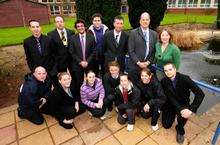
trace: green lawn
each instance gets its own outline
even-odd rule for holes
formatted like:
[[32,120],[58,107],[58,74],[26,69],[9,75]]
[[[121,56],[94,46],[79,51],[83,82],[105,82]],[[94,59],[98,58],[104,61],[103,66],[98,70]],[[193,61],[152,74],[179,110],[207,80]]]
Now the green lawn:
[[[186,14],[188,15],[180,14],[166,14],[162,22],[161,21],[161,25],[175,24],[180,23],[195,23],[212,24],[216,20],[216,16],[210,15],[200,15]],[[30,33],[28,27],[14,27],[12,28],[1,28],[0,31],[0,46],[5,46],[10,45],[21,44],[26,37],[30,36]],[[51,23],[46,25],[43,25],[42,28],[43,33],[45,34],[53,29],[54,29],[53,19],[52,21],[51,19]],[[65,18],[66,27],[72,29],[73,29],[75,20],[77,20],[75,18],[71,18],[67,17],[69,18]],[[125,24],[125,28],[126,30],[131,29],[131,27],[128,19],[128,15],[124,14]]]

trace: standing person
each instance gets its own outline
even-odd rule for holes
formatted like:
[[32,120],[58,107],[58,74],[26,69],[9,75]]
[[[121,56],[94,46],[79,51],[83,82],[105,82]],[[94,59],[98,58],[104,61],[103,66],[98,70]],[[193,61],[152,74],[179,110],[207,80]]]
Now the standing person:
[[45,68],[48,74],[51,78],[53,82],[53,84],[55,83],[57,71],[54,62],[54,52],[51,39],[48,37],[42,34],[40,25],[38,21],[36,20],[30,20],[29,23],[29,28],[32,33],[32,36],[28,37],[29,38],[24,39],[23,45],[26,57],[26,59],[28,66],[32,73],[33,71],[34,73],[35,68],[39,66],[41,66]]
[[[195,113],[202,102],[204,97],[205,96],[203,92],[195,83],[189,76],[180,73],[176,71],[176,66],[172,63],[168,63],[164,65],[164,70],[166,77],[162,79],[161,83],[165,94],[167,96],[167,100],[163,107],[162,112],[162,123],[163,127],[167,129],[171,127],[174,121],[176,116],[177,116],[177,123],[176,128],[177,134],[176,139],[178,143],[183,143],[184,141],[184,136],[185,132],[184,127],[188,119],[191,115],[193,113]],[[193,101],[190,105],[190,96],[191,90],[194,95],[194,99]]]
[[107,67],[108,67],[108,63],[112,61],[118,61],[120,68],[120,69],[123,73],[125,69],[125,56],[127,52],[128,41],[128,37],[127,33],[123,31],[124,21],[122,16],[116,16],[114,19],[114,24],[113,22],[114,28],[114,30],[111,30],[107,32],[106,33],[104,36],[104,46],[105,62],[105,66],[106,70],[108,70]]
[[58,73],[61,72],[66,72],[69,67],[69,64],[68,64],[70,61],[69,47],[70,38],[73,34],[74,36],[74,31],[73,31],[69,29],[65,28],[65,24],[63,19],[61,16],[57,16],[56,18],[55,16],[55,24],[56,28],[50,32],[49,31],[48,35],[52,40],[53,45],[55,54],[55,62],[57,66]]
[[[164,64],[169,63],[167,62],[172,62],[178,70],[180,65],[181,57],[180,51],[178,47],[172,42],[172,34],[169,30],[165,29],[163,29],[159,34],[159,42],[156,43],[156,47],[155,62],[157,66],[158,67],[162,69],[163,69]],[[157,71],[157,76],[160,81],[164,76],[165,76],[163,72]]]
[[112,107],[114,99],[115,89],[120,83],[120,76],[119,78],[120,72],[120,67],[117,61],[111,61],[113,62],[109,62],[108,67],[108,72],[104,75],[103,80],[105,91],[105,95],[109,100],[110,101],[107,107],[108,107],[108,111],[112,111],[113,107]]
[[150,20],[150,15],[146,12],[145,12],[141,14],[140,19],[140,27],[137,28],[131,31],[129,36],[128,47],[129,58],[128,63],[128,73],[130,76],[132,80],[132,81],[137,82],[138,79],[139,81],[139,74],[140,70],[148,67],[149,69],[150,67],[150,66],[153,62],[155,54],[155,45],[157,41],[157,33],[149,28]]
[[55,117],[59,122],[59,124],[63,127],[67,129],[69,129],[73,128],[73,118],[77,116],[80,113],[78,112],[83,112],[83,108],[82,108],[79,100],[80,98],[81,97],[77,96],[75,90],[71,90],[70,86],[71,84],[71,77],[69,73],[65,72],[62,72],[58,74],[58,78],[59,84],[53,89],[51,97],[49,97],[49,102],[51,115]]
[[105,96],[105,91],[102,82],[99,78],[96,78],[95,73],[92,71],[88,71],[86,74],[86,80],[81,87],[80,92],[82,103],[85,104],[88,110],[92,115],[93,116],[97,118],[100,118],[101,120],[105,119],[104,113],[105,115],[106,108],[104,100]]
[[152,116],[151,123],[152,128],[154,131],[158,130],[158,126],[157,122],[159,118],[162,105],[165,103],[166,99],[161,85],[159,81],[150,70],[146,68],[141,71],[141,80],[138,84],[138,88],[140,89],[141,93],[141,100],[140,113],[143,118],[147,119]]
[[27,74],[25,77],[24,83],[22,85],[20,89],[20,91],[18,99],[19,108],[18,109],[18,116],[23,119],[26,119],[33,123],[38,125],[43,124],[44,120],[42,113],[43,112],[48,112],[48,109],[46,104],[47,100],[51,93],[51,83],[49,79],[47,77],[47,73],[44,67],[38,66],[38,68],[37,66],[32,74]]
[[82,85],[84,78],[84,73],[90,69],[94,70],[92,64],[93,59],[94,61],[95,47],[95,41],[94,37],[90,34],[86,33],[85,21],[81,19],[80,19],[75,22],[75,28],[76,28],[78,32],[79,33],[71,37],[70,42],[70,50],[69,48],[71,59],[71,67],[70,71],[72,78],[76,85],[77,93],[78,97],[80,94],[79,95],[80,90],[80,86]]
[[[108,27],[106,25],[102,24],[102,15],[98,13],[94,13],[92,17],[92,22],[93,24],[89,27],[88,32],[94,35],[96,43],[96,52],[94,64],[94,70],[97,76],[100,73],[101,78],[103,76],[105,72],[104,63],[104,56],[103,45],[103,41],[104,35],[108,29]],[[101,68],[101,70],[98,69]]]
[[139,89],[132,84],[127,74],[121,74],[120,77],[120,83],[118,87],[116,87],[115,92],[114,101],[115,99],[115,104],[118,109],[118,117],[117,119],[120,124],[124,124],[127,122],[128,122],[127,129],[128,131],[132,131],[134,127],[135,119],[135,111],[137,108],[139,104],[140,98],[140,93]]

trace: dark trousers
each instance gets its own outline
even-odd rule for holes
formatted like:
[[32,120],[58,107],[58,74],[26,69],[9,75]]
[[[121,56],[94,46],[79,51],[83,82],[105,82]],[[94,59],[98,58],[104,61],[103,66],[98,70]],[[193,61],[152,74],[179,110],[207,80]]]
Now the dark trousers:
[[143,106],[140,112],[141,116],[146,119],[150,118],[151,117],[152,117],[151,121],[151,125],[154,126],[156,125],[160,115],[159,110],[159,108],[157,107],[151,107],[149,111],[150,112],[146,112],[143,110]]
[[112,111],[113,107],[112,108],[114,101],[114,95],[109,94],[109,95],[106,96],[104,100],[105,100],[106,107],[108,108],[108,111]]
[[[79,103],[79,110],[80,111],[76,112],[75,105],[70,106],[72,105],[70,105],[60,106],[58,110],[55,112],[54,117],[59,121],[63,121],[64,119],[69,120],[74,118],[78,115],[83,113],[83,111],[84,113],[86,109],[85,106],[81,103]],[[53,113],[52,111],[51,113]]]
[[[103,103],[103,104],[102,108],[92,108],[87,106],[88,111],[91,112],[92,116],[97,117],[95,118],[100,118],[101,117],[105,114],[106,110],[107,99],[104,98]],[[94,100],[91,102],[98,103],[98,99],[100,98],[96,97],[98,98]]]
[[104,75],[106,70],[105,69],[104,60],[105,62],[104,57],[104,55],[100,55],[98,56],[97,56],[93,63],[93,71],[95,72],[96,76],[100,76],[98,77],[103,78],[103,74]]
[[178,123],[175,128],[176,128],[177,134],[179,134],[184,135],[185,133],[184,127],[187,121],[187,119],[183,118],[179,112],[177,112],[175,108],[171,106],[167,106],[163,108],[162,115],[162,123],[163,127],[167,129],[171,128],[174,121],[175,121],[175,117],[177,116],[177,123]]
[[[120,109],[118,108],[119,111],[118,114],[117,120],[119,124],[126,124],[124,123],[128,122],[128,124],[134,124],[135,122],[134,109],[130,108],[124,109]],[[125,118],[124,119],[123,114],[126,114],[127,117]]]

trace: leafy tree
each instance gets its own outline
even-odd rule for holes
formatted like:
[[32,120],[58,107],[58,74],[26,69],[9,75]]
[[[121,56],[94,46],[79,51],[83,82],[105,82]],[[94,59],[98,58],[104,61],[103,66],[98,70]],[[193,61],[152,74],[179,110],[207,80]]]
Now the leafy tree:
[[129,12],[128,14],[130,23],[133,28],[135,28],[139,27],[139,22],[140,16],[143,12],[147,12],[149,13],[151,17],[150,28],[155,29],[159,26],[161,21],[163,20],[164,14],[167,8],[167,0],[128,0]]

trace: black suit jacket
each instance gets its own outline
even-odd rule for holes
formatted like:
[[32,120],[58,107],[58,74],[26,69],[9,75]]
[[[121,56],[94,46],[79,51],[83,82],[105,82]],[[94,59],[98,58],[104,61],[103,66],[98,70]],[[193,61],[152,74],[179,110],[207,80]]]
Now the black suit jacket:
[[[79,34],[75,34],[77,35],[72,36],[70,40],[70,47],[69,51],[71,56],[71,66],[72,70],[77,70],[82,69],[82,68],[79,63],[82,61],[83,61],[83,55],[80,41]],[[86,52],[85,50],[86,56],[86,60],[88,63],[88,67],[86,68],[92,68],[91,64],[94,59],[95,51],[95,40],[94,36],[90,34],[86,34]]]
[[116,41],[114,35],[114,30],[112,30],[105,33],[104,38],[104,45],[105,63],[105,67],[107,68],[109,62],[116,60],[119,62],[121,69],[121,71],[123,71],[125,67],[125,56],[127,52],[128,42],[128,37],[127,33],[126,33],[122,31],[121,34],[118,47],[116,44]]
[[24,40],[23,45],[25,52],[27,63],[29,68],[33,73],[37,66],[41,66],[45,68],[47,72],[51,75],[53,75],[57,73],[56,67],[54,65],[54,56],[52,42],[50,38],[42,34],[40,37],[40,41],[42,50],[42,54],[40,54],[39,50],[38,52],[37,41],[33,35],[29,37]]
[[[191,80],[189,76],[179,73],[177,73],[176,76],[176,86],[174,89],[172,82],[169,78],[166,77],[162,79],[161,83],[165,94],[167,97],[167,101],[164,106],[165,107],[167,107],[169,103],[170,104],[175,107],[178,112],[185,108],[187,108],[191,110],[192,112],[196,112],[198,108],[202,102],[205,95],[204,94],[202,90],[197,86],[193,80]],[[190,105],[190,94],[191,90],[193,92],[195,96],[193,101]]]
[[155,45],[157,41],[157,33],[154,31],[150,29],[149,30],[149,53],[146,59],[145,60],[146,44],[144,38],[143,33],[140,27],[137,28],[131,31],[129,35],[128,48],[129,57],[128,66],[129,69],[134,69],[138,70],[139,68],[136,63],[139,61],[150,61],[150,63],[152,63],[154,59],[156,50],[155,49]]
[[[64,46],[59,34],[57,30],[58,29],[54,29],[54,30],[48,33],[48,35],[51,39],[53,43],[54,50],[55,56],[55,61],[57,65],[57,68],[58,72],[62,72],[67,71],[67,69],[69,65],[68,63],[70,62],[70,55],[68,49],[69,49],[69,45],[65,46]],[[73,34],[74,36],[74,31],[70,30],[65,28],[65,29],[67,33],[67,41],[68,45],[70,41],[70,38]]]

